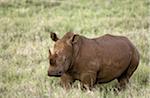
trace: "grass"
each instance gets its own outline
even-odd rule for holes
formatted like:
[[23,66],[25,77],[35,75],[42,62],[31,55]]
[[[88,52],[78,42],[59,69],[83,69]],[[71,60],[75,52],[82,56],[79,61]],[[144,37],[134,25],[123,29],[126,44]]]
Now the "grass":
[[[85,0],[23,0],[0,0],[0,98],[64,98],[101,98],[99,97],[106,98],[150,98],[150,32],[150,11],[148,7],[150,6],[150,0],[95,0],[91,1]],[[50,30],[58,33],[61,38],[65,33],[65,32],[72,31],[91,38],[96,36],[100,36],[107,33],[117,35],[123,35],[128,37],[136,46],[140,52],[141,58],[140,64],[138,68],[132,77],[130,81],[131,83],[128,87],[124,92],[120,92],[117,96],[112,90],[117,83],[116,80],[106,84],[99,85],[92,91],[82,91],[76,87],[80,87],[79,82],[75,83],[74,87],[68,91],[65,90],[58,85],[59,81],[59,78],[49,78],[47,75],[48,65],[49,67],[47,56],[48,58],[48,48],[52,48],[54,43],[50,40],[49,35]]]

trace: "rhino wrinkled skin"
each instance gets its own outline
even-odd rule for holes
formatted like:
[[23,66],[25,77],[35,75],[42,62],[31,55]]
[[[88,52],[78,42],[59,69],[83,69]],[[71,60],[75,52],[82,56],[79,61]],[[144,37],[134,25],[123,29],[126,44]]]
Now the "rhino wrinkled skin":
[[117,79],[119,84],[120,89],[121,88],[125,88],[126,85],[129,81],[129,79],[137,68],[139,64],[139,53],[135,46],[130,42],[128,38],[121,36],[115,36],[108,34],[96,38],[90,39],[80,35],[72,33],[73,32],[67,32],[60,40],[57,36],[56,33],[50,33],[51,39],[55,42],[54,46],[53,53],[49,50],[49,63],[50,63],[48,71],[48,76],[61,77],[61,83],[63,87],[68,88],[72,85],[71,84],[76,80],[79,80],[83,86],[84,87],[92,88],[95,84],[100,83],[106,83],[115,79]]

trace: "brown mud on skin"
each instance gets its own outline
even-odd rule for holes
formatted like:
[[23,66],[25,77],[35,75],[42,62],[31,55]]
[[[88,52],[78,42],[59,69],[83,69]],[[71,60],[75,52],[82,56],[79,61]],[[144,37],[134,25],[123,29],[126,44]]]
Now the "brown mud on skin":
[[56,42],[54,46],[54,50],[53,54],[49,49],[49,61],[50,65],[48,71],[48,75],[50,76],[61,77],[61,84],[66,88],[70,88],[72,83],[76,80],[79,80],[84,88],[88,88],[87,87],[91,89],[95,84],[106,83],[111,81],[115,79],[117,79],[119,84],[119,90],[124,89],[129,81],[130,78],[139,65],[139,59],[140,61],[139,53],[135,46],[130,42],[128,38],[121,36],[115,36],[108,34],[96,38],[90,39],[80,35],[72,33],[73,32],[67,32],[60,40],[55,33],[51,33],[51,39]]

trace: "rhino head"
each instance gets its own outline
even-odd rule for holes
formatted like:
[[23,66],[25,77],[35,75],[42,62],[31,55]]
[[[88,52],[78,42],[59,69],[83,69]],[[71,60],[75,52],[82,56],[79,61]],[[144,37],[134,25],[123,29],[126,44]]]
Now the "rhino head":
[[66,33],[60,40],[57,36],[56,33],[50,33],[50,35],[51,39],[55,42],[53,50],[53,54],[49,48],[49,63],[48,76],[52,76],[59,77],[65,73],[66,72],[67,72],[71,65],[73,60],[74,52],[75,52],[74,49],[74,45],[78,42],[79,36],[79,35],[69,32],[70,33]]

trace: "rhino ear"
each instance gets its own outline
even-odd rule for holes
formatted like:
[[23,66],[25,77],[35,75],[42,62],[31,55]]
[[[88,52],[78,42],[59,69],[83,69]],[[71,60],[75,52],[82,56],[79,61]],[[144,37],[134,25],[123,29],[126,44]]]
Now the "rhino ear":
[[75,34],[71,37],[70,42],[72,44],[73,44],[77,43],[79,39],[79,35],[77,34]]
[[59,39],[56,34],[57,33],[51,32],[50,34],[50,38],[54,41],[56,42],[58,39],[59,41]]

